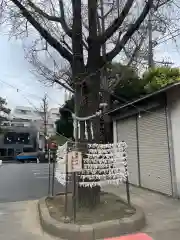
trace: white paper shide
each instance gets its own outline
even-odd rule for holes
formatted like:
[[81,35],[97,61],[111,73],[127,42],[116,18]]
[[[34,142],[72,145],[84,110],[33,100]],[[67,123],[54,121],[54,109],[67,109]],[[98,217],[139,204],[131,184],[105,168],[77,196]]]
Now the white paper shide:
[[66,167],[67,159],[67,147],[68,143],[66,142],[63,146],[59,146],[57,150],[56,167],[55,174],[55,178],[56,176],[57,181],[63,185],[67,184],[66,183],[67,177],[66,179],[66,175],[67,165]]
[[[79,185],[86,187],[102,186],[109,184],[119,184],[126,181],[128,175],[127,166],[127,144],[124,142],[120,142],[115,144],[88,144],[88,149],[86,155],[82,160],[82,154],[79,152],[67,152],[67,144],[59,147],[57,153],[56,179],[62,184],[65,185],[67,168],[69,173],[74,171],[79,172],[80,180]],[[83,163],[83,169],[82,166],[82,161]]]

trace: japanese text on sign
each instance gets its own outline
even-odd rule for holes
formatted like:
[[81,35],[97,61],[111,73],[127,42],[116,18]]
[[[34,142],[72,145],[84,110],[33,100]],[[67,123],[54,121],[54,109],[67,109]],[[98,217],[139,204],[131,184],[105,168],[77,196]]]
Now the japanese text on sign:
[[68,155],[68,172],[77,172],[82,171],[82,154],[81,152],[73,151],[71,152],[69,152]]

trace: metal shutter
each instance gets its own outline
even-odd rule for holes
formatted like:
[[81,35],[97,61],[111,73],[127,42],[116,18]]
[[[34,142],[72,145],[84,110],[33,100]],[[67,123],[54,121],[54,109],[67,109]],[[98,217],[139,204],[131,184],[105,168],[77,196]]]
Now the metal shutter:
[[141,118],[138,119],[139,148],[140,162],[140,172],[141,186],[146,188],[170,195],[172,195],[172,189],[169,157],[169,153],[167,135],[166,120],[165,109],[159,109],[156,111],[142,114]]
[[117,121],[117,140],[120,141],[124,140],[127,143],[128,147],[127,151],[128,157],[127,159],[128,163],[129,181],[131,183],[137,185],[139,185],[138,168],[137,148],[137,144],[136,127],[136,118],[134,117],[133,117],[126,119]]

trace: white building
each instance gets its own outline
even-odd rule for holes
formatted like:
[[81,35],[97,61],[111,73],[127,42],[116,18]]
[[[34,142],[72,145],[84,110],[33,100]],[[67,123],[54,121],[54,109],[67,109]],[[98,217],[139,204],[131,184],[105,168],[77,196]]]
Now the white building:
[[[2,126],[6,127],[11,126],[28,127],[35,126],[38,131],[40,134],[41,136],[44,132],[44,112],[41,110],[36,110],[30,107],[22,106],[16,106],[9,116],[9,120],[8,121],[4,121],[2,122]],[[50,136],[55,135],[56,131],[55,121],[59,119],[59,108],[51,108],[47,113],[47,121],[46,125],[47,129],[47,134]]]
[[125,140],[128,146],[128,162],[129,180],[132,184],[172,196],[180,198],[180,120],[180,83],[176,83],[132,102],[122,105],[111,111],[111,115],[113,119],[113,130],[114,142]]

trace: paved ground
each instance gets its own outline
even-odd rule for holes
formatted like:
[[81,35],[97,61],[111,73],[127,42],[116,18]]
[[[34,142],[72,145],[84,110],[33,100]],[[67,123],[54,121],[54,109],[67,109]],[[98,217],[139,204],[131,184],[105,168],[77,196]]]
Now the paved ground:
[[[48,164],[43,164],[29,163],[27,164],[3,164],[0,168],[0,202],[9,202],[29,200],[37,199],[47,195],[48,191],[48,177],[49,169]],[[59,192],[63,191],[63,188],[59,183],[55,182],[55,192]],[[52,169],[52,164],[51,167]]]
[[[142,231],[148,233],[148,235],[152,236],[154,240],[161,240],[180,239],[180,200],[177,200],[170,198],[145,190],[139,189],[140,188],[131,187],[130,192],[131,190],[131,199],[132,203],[136,204],[142,207],[146,215],[147,223],[147,227]],[[126,200],[126,192],[124,186],[118,187],[109,186],[109,187],[104,188],[108,191],[113,192],[117,194]]]
[[56,239],[42,232],[38,219],[36,206],[37,208],[37,203],[36,199],[31,201],[27,201],[10,203],[1,203],[0,206],[0,239],[5,240],[5,239],[12,240],[54,240]]
[[[48,175],[49,171],[48,164],[28,164],[3,164],[0,168],[0,239],[17,240],[50,240],[55,239],[43,233],[40,227],[39,220],[37,214],[37,200],[35,200],[47,195],[48,189]],[[55,192],[63,191],[63,187],[56,182],[55,185]]]
[[[37,199],[46,195],[47,195],[48,177],[48,164],[4,164],[0,169],[0,239],[17,240],[53,240],[54,238],[43,233],[40,227],[37,214]],[[155,240],[159,240],[180,239],[180,200],[174,200],[170,198],[144,190],[133,187],[131,187],[131,198],[132,202],[142,207],[143,208],[147,218],[147,227],[142,231],[149,234]],[[110,186],[105,189],[118,194],[123,198],[127,198],[124,186],[118,187],[114,187]],[[55,190],[57,192],[63,191],[63,187],[56,183]]]

